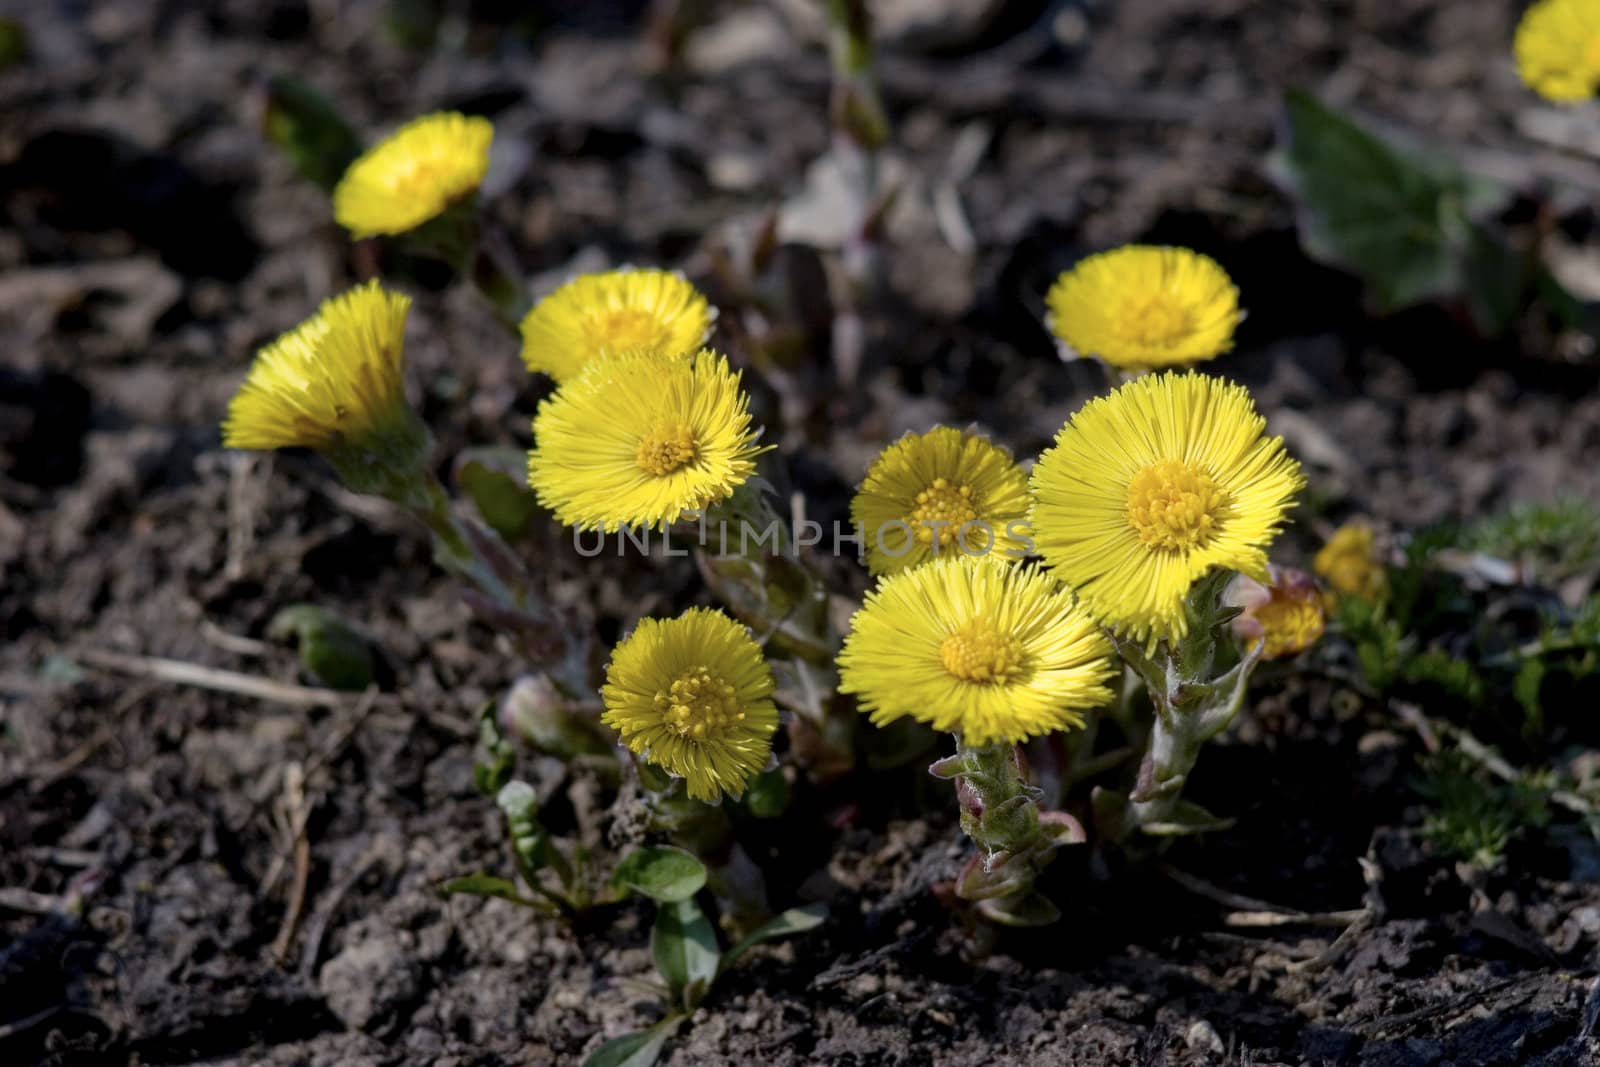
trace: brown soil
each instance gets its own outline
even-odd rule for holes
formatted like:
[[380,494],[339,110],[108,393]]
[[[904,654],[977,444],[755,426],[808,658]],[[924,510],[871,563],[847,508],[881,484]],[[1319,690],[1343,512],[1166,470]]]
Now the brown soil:
[[[369,132],[441,105],[491,114],[500,140],[533,148],[528,171],[492,204],[540,288],[597,263],[677,263],[704,280],[711,245],[789,195],[828,145],[826,55],[757,5],[720,4],[680,78],[641,74],[636,3],[536,4],[532,37],[495,24],[511,5],[485,3],[461,51],[405,52],[379,26],[387,4],[110,0],[20,7],[33,57],[0,74],[0,634],[0,886],[50,897],[93,881],[83,920],[37,915],[25,893],[0,899],[0,1063],[565,1064],[657,1015],[655,1003],[622,980],[649,977],[646,909],[582,936],[498,902],[441,901],[434,887],[448,876],[506,865],[496,813],[472,788],[473,711],[525,668],[467,613],[415,529],[343,492],[316,460],[222,453],[216,423],[253,350],[356,275],[350,249],[320,194],[259,138],[251,112],[263,76],[292,71],[335,99]],[[1286,205],[1260,172],[1281,88],[1301,85],[1483,157],[1537,159],[1515,130],[1530,101],[1509,66],[1513,3],[1163,1],[1091,5],[1013,1],[987,29],[947,15],[942,34],[903,36],[882,65],[901,160],[918,181],[895,223],[887,292],[870,310],[859,385],[840,390],[824,371],[768,419],[817,518],[837,517],[873,451],[905,427],[977,421],[1029,455],[1099,383],[1087,367],[1060,364],[1038,322],[1049,277],[1084,249],[1138,238],[1186,243],[1217,256],[1240,283],[1252,315],[1220,370],[1246,381],[1309,469],[1316,503],[1284,539],[1284,559],[1304,561],[1324,521],[1360,511],[1398,529],[1564,492],[1600,497],[1600,365],[1518,341],[1483,343],[1442,311],[1373,318],[1353,281],[1302,258]],[[1563,1064],[1587,1062],[1597,1046],[1581,1034],[1600,926],[1600,854],[1582,833],[1516,857],[1476,908],[1456,872],[1418,843],[1413,735],[1380,708],[1335,706],[1326,683],[1275,681],[1201,764],[1192,795],[1238,825],[1168,853],[1171,866],[1236,893],[1316,913],[1382,901],[1381,918],[1339,939],[1336,926],[1228,927],[1221,906],[1152,871],[1107,873],[1063,855],[1047,884],[1067,916],[1047,932],[1001,933],[984,956],[933,888],[954,875],[965,848],[950,805],[910,770],[801,789],[782,825],[749,829],[746,844],[793,901],[827,899],[833,916],[815,934],[754,953],[669,1047],[668,1064]],[[540,387],[475,293],[421,293],[407,349],[442,467],[467,443],[525,445]],[[251,645],[277,608],[310,599],[357,620],[385,652],[386,701],[366,712],[303,710],[88,667],[82,649],[158,656],[296,682],[291,651]],[[680,560],[583,561],[552,529],[528,550],[555,591],[594,602],[607,640],[641,612],[672,609],[699,595]],[[977,249],[957,254],[934,225],[927,193],[963,136],[988,145],[960,192]],[[611,797],[548,761],[524,760],[558,827],[606,831]],[[299,929],[282,956],[273,949],[290,910],[296,856],[282,807],[290,767],[305,773],[307,874]]]

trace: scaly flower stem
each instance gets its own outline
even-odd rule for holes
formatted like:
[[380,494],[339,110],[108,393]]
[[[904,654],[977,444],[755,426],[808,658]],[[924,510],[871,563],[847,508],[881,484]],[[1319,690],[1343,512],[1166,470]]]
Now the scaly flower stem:
[[[796,759],[815,779],[826,781],[848,771],[854,763],[853,734],[856,717],[833,701],[833,662],[842,641],[828,610],[828,586],[801,552],[788,525],[774,510],[764,482],[750,481],[705,516],[696,560],[703,579],[735,617],[750,627],[779,674],[785,706],[795,714],[788,727]],[[744,537],[746,530],[759,541]]]
[[1028,783],[1018,747],[1007,743],[968,747],[958,736],[956,753],[933,764],[929,769],[934,776],[954,780],[961,811],[961,825],[980,850],[957,877],[956,895],[973,902],[984,916],[1006,925],[1031,926],[1048,924],[1060,916],[1055,904],[1034,889],[1035,880],[1053,858],[1055,848],[1084,841],[1084,833],[1077,821],[1065,813],[1040,811],[1040,790]]
[[[1227,624],[1238,611],[1223,606],[1221,596],[1228,574],[1214,574],[1198,582],[1187,604],[1188,626],[1185,636],[1176,642],[1161,642],[1153,652],[1125,639],[1117,639],[1120,652],[1148,689],[1155,712],[1135,786],[1110,820],[1113,836],[1126,843],[1137,834],[1170,836],[1218,828],[1221,822],[1180,796],[1204,743],[1218,735],[1236,718],[1263,645],[1256,641],[1236,664],[1220,676],[1212,677],[1219,643],[1228,640]],[[1103,814],[1114,808],[1101,804]]]
[[405,494],[390,497],[412,513],[433,535],[434,557],[440,566],[470,584],[468,602],[485,621],[516,633],[528,658],[545,667],[551,680],[569,697],[589,697],[591,693],[581,642],[574,640],[571,630],[533,590],[531,580],[519,558],[492,529],[457,515],[444,488],[430,472]]

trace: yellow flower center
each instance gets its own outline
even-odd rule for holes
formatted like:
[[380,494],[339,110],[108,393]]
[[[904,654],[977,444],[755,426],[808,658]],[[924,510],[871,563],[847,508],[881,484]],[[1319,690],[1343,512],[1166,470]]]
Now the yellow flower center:
[[1300,652],[1316,641],[1324,631],[1324,615],[1316,599],[1275,597],[1254,610],[1253,617],[1262,626],[1262,636],[1265,643],[1262,654],[1265,659],[1273,659]]
[[654,348],[659,343],[660,333],[655,315],[648,311],[627,307],[608,310],[591,316],[585,324],[588,336],[596,347],[607,352],[617,353]]
[[641,439],[636,455],[637,466],[646,473],[658,477],[664,477],[694,461],[698,452],[693,430],[685,423],[649,432]]
[[694,666],[680,673],[668,688],[656,692],[653,705],[665,724],[683,738],[698,741],[726,732],[744,719],[746,715],[740,709],[735,688],[720,675],[704,666]]
[[1162,293],[1126,300],[1118,311],[1117,329],[1126,340],[1137,344],[1158,347],[1176,344],[1194,329],[1190,309]]
[[[931,544],[937,528],[941,552],[956,544],[958,532],[963,525],[977,518],[974,490],[970,486],[953,484],[941,476],[935,479],[931,485],[917,494],[915,507],[905,518],[916,540],[924,545]],[[949,524],[941,527],[930,525],[941,522]]]
[[1018,638],[1000,631],[990,622],[980,617],[945,638],[940,647],[941,663],[950,674],[965,681],[1002,684],[1021,669],[1024,657],[1022,645]]
[[1161,460],[1137,472],[1130,481],[1127,507],[1129,524],[1144,544],[1152,548],[1170,551],[1183,551],[1204,548],[1214,534],[1225,503],[1223,493],[1205,472],[1192,465],[1177,460]]

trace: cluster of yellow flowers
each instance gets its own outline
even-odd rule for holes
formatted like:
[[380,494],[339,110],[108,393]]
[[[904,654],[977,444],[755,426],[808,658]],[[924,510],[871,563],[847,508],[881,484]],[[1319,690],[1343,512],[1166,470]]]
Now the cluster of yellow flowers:
[[[1007,451],[975,432],[942,427],[896,440],[871,465],[851,506],[877,584],[855,616],[839,657],[840,684],[878,724],[909,716],[977,745],[1020,740],[1077,724],[1083,711],[1110,700],[1114,634],[1151,646],[1185,637],[1185,601],[1197,580],[1218,569],[1269,582],[1266,551],[1304,479],[1243,388],[1185,368],[1229,350],[1240,315],[1237,291],[1218,263],[1186,249],[1131,246],[1087,258],[1061,277],[1048,295],[1051,325],[1067,353],[1098,359],[1132,379],[1077,411],[1027,475]],[[576,278],[541,300],[521,322],[522,359],[558,384],[536,413],[527,479],[538,498],[565,525],[608,532],[627,526],[664,527],[727,501],[753,474],[761,451],[739,372],[706,346],[717,313],[683,276],[662,270],[626,269]],[[767,764],[777,720],[772,673],[746,627],[719,611],[696,609],[674,619],[645,619],[613,650],[603,691],[604,717],[631,750],[685,780],[692,797],[735,795]],[[318,314],[262,351],[229,410],[224,441],[240,448],[311,447],[334,458],[342,474],[363,453],[406,454],[386,470],[425,467],[427,440],[403,396],[403,324],[409,300],[372,282],[327,302]],[[484,175],[492,129],[486,121],[447,114],[418,118],[352,164],[335,194],[335,215],[357,236],[406,232],[470,196]]]

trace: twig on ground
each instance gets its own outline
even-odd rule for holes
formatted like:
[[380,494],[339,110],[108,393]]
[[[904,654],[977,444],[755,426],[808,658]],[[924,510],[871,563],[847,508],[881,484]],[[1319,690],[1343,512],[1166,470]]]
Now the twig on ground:
[[[72,658],[102,669],[244,696],[297,707],[329,707],[346,706],[366,697],[357,697],[335,690],[274,681],[238,672],[202,666],[172,659],[119,653],[105,650],[83,648],[70,653]],[[381,694],[377,699],[391,700]]]
[[272,946],[273,954],[280,964],[287,962],[289,951],[304,908],[309,873],[310,849],[307,831],[311,808],[306,796],[305,785],[306,774],[300,762],[292,761],[285,766],[282,804],[283,826],[293,853],[294,870],[288,905]]
[[299,974],[309,981],[315,970],[322,943],[328,926],[342,901],[378,861],[393,851],[393,840],[380,835],[374,842],[354,863],[347,874],[324,895],[308,927],[302,942]]
[[1231,892],[1167,864],[1157,867],[1160,873],[1196,895],[1233,909],[1223,917],[1225,925],[1246,928],[1258,928],[1299,925],[1346,927],[1367,915],[1366,908],[1325,912],[1308,912],[1255,899]]

